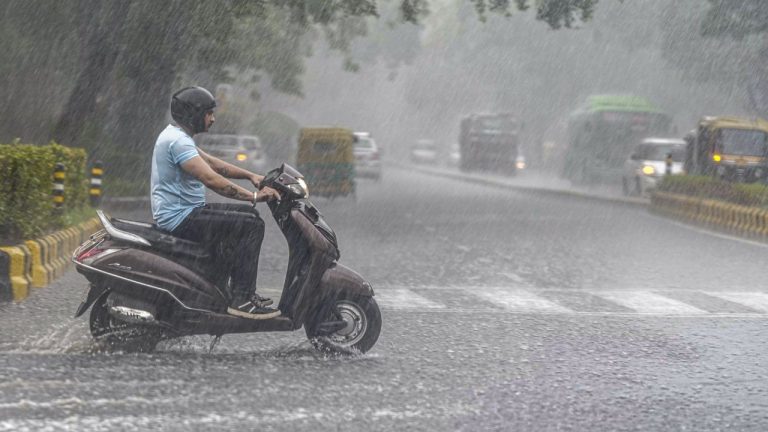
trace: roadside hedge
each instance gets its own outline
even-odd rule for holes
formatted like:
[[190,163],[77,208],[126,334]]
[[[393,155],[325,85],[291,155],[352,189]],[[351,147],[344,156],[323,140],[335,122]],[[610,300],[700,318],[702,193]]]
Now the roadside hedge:
[[665,176],[657,188],[659,191],[679,194],[709,199],[719,200],[746,206],[768,208],[768,186],[760,183],[749,184],[728,182],[707,176],[700,176],[676,175],[674,176]]
[[[82,149],[71,148],[52,143],[42,146],[15,143],[0,146],[0,242],[10,242],[33,237],[62,227],[68,219],[67,212],[83,210],[88,204],[88,182],[86,170],[86,152]],[[65,164],[67,176],[65,183],[65,211],[57,211],[52,201],[53,175],[54,165],[59,162]]]

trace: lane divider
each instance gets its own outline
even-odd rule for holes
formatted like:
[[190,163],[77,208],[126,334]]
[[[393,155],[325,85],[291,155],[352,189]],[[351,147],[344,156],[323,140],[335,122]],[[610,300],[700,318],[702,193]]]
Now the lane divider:
[[63,274],[71,264],[70,258],[75,249],[89,236],[101,228],[98,218],[93,218],[74,227],[67,228],[36,239],[26,240],[21,244],[10,246],[0,247],[0,301],[21,301],[28,297],[32,288],[41,288],[47,286]]

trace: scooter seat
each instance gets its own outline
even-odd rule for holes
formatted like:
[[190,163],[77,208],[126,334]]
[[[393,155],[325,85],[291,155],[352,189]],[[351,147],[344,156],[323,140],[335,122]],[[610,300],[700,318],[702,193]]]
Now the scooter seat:
[[211,257],[208,250],[200,243],[173,236],[173,235],[161,229],[154,224],[150,224],[142,222],[112,218],[111,221],[115,228],[138,235],[150,242],[153,250],[176,257],[185,257],[197,260],[203,260]]

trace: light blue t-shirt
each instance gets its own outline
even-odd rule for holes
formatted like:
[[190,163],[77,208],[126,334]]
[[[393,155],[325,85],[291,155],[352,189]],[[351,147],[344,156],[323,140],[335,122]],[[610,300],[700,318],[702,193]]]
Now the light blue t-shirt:
[[196,145],[190,136],[182,129],[174,125],[168,125],[160,134],[155,145],[152,159],[151,182],[151,204],[154,221],[160,227],[168,231],[174,230],[194,209],[205,205],[205,189],[204,184],[183,170],[181,164],[199,155]]

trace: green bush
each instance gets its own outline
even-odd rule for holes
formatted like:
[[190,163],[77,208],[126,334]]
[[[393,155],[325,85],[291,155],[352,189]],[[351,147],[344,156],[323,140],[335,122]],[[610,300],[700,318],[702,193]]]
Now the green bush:
[[[7,243],[29,238],[63,227],[71,217],[69,212],[81,212],[88,207],[88,187],[86,169],[86,154],[84,150],[65,147],[54,143],[43,146],[20,144],[16,142],[9,145],[0,145],[0,242]],[[53,175],[54,165],[59,162],[65,164],[67,175],[65,186],[65,211],[57,211],[52,201]]]
[[703,198],[719,200],[746,206],[761,207],[768,207],[768,186],[757,183],[753,184],[733,183],[706,176],[666,176],[658,186],[658,191],[674,193]]

